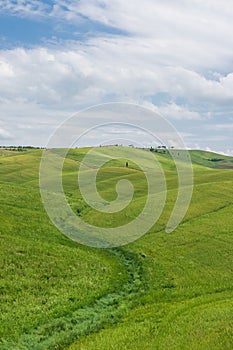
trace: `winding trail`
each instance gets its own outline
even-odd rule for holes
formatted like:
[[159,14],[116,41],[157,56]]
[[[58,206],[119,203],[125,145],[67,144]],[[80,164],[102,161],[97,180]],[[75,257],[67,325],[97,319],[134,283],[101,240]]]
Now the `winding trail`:
[[126,282],[120,286],[118,290],[103,296],[92,304],[84,306],[76,310],[71,314],[58,318],[54,319],[47,324],[42,325],[30,332],[21,336],[17,343],[6,342],[0,350],[56,350],[60,350],[65,348],[77,341],[82,336],[86,336],[118,322],[120,318],[124,315],[125,311],[131,308],[135,305],[135,299],[140,295],[145,293],[146,285],[146,278],[139,257],[134,253],[118,248],[106,250],[122,263],[122,267],[127,273],[128,278]]

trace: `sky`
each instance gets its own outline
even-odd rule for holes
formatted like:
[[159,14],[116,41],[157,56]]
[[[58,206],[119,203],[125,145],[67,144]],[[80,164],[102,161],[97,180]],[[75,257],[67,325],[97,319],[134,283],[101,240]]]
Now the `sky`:
[[[121,102],[139,105],[158,113],[171,123],[182,137],[187,148],[210,150],[233,155],[233,20],[233,3],[228,0],[175,0],[87,0],[1,0],[0,5],[0,145],[22,145],[45,146],[54,130],[65,120],[80,110],[104,103]],[[153,114],[146,124],[148,129],[155,129]],[[92,126],[97,122],[93,117]],[[108,121],[112,120],[110,114]]]

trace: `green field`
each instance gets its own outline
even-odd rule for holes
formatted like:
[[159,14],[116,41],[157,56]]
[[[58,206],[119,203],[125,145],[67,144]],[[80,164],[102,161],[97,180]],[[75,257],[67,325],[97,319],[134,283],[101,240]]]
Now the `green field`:
[[[0,253],[1,275],[0,287],[1,303],[0,334],[0,350],[56,350],[60,349],[79,350],[142,350],[184,349],[201,350],[232,350],[233,344],[233,158],[202,151],[190,151],[194,173],[194,185],[192,202],[185,217],[179,227],[171,234],[165,234],[165,228],[177,195],[177,176],[173,162],[168,154],[153,153],[163,166],[167,182],[167,201],[160,219],[145,236],[127,246],[110,249],[99,249],[83,246],[66,238],[50,221],[42,205],[39,188],[39,168],[42,150],[27,150],[20,152],[0,149],[0,234],[1,249]],[[87,149],[74,149],[69,152],[63,168],[63,184],[67,199],[75,214],[91,224],[103,227],[112,227],[124,224],[135,218],[144,206],[147,191],[144,175],[135,164],[129,164],[129,168],[125,168],[125,160],[110,161],[98,172],[97,185],[100,194],[107,200],[114,200],[116,196],[115,186],[119,179],[125,178],[130,180],[134,186],[135,192],[132,203],[123,212],[105,215],[88,207],[81,197],[77,184],[77,171]]]

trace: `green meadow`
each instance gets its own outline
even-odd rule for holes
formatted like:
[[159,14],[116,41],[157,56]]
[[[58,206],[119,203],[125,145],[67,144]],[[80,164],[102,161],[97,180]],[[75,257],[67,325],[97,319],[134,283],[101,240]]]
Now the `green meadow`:
[[[70,240],[52,224],[42,204],[39,186],[39,169],[42,150],[28,149],[20,152],[0,149],[0,275],[1,314],[0,319],[0,350],[111,350],[161,350],[165,349],[180,350],[232,350],[233,344],[233,158],[203,151],[190,151],[194,175],[193,197],[187,212],[180,225],[170,235],[165,232],[166,225],[176,201],[178,181],[175,165],[168,153],[153,152],[153,156],[159,161],[166,176],[167,188],[166,204],[160,218],[145,236],[123,247],[104,249],[91,248]],[[77,172],[88,149],[71,149],[64,163],[63,172],[63,185],[67,200],[74,213],[88,223],[105,228],[123,225],[137,217],[145,205],[147,194],[145,174],[133,163],[129,162],[129,168],[124,167],[126,159],[110,160],[99,170],[97,178],[97,190],[105,200],[111,201],[117,198],[116,185],[121,178],[130,180],[135,190],[132,202],[123,210],[118,213],[104,214],[89,207],[83,199],[77,186]],[[92,170],[87,167],[86,174]]]

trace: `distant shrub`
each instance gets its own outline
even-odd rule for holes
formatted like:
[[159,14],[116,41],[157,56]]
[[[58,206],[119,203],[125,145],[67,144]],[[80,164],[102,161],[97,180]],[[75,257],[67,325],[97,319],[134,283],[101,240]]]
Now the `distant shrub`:
[[208,159],[208,161],[217,162],[224,160],[220,158],[210,158],[212,159]]

